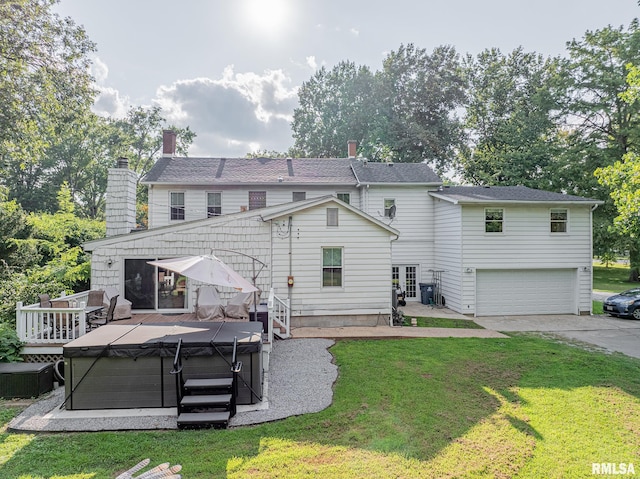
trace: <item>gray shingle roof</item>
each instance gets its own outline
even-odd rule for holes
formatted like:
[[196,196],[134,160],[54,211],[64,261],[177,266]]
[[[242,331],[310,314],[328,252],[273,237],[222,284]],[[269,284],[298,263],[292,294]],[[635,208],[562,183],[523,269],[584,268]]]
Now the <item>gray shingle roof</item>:
[[505,202],[580,202],[590,204],[601,204],[602,202],[597,200],[571,195],[534,189],[522,186],[493,186],[489,187],[471,186],[454,186],[450,187],[444,187],[431,193],[434,196],[441,196],[460,203]]
[[326,159],[322,158],[296,159],[277,159],[259,158],[255,159],[237,158],[208,158],[164,157],[158,160],[141,182],[146,183],[187,184],[199,185],[222,184],[271,184],[275,183],[308,184],[336,184],[353,185],[356,181],[352,172],[350,159]]
[[428,165],[424,163],[392,163],[364,162],[360,160],[352,160],[352,166],[359,183],[365,184],[386,183],[409,183],[432,184],[442,184],[442,181]]

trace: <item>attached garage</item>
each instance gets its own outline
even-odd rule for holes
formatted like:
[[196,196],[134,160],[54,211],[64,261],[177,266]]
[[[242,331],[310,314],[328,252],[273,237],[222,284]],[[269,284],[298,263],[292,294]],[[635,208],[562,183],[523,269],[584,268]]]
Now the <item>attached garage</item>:
[[533,270],[477,270],[476,279],[476,316],[541,314],[577,314],[576,286],[577,274],[577,269],[535,269]]

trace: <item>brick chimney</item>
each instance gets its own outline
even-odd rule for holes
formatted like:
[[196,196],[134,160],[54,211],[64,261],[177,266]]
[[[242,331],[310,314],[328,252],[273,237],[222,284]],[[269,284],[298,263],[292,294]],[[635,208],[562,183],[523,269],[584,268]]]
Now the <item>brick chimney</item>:
[[129,169],[127,158],[118,158],[117,167],[108,169],[108,177],[106,195],[106,237],[130,233],[136,227],[136,194],[137,176],[135,172]]
[[162,157],[171,157],[175,156],[176,150],[176,133],[172,130],[163,130],[163,150]]
[[357,154],[357,141],[353,140],[349,140],[348,143],[348,158],[356,158]]

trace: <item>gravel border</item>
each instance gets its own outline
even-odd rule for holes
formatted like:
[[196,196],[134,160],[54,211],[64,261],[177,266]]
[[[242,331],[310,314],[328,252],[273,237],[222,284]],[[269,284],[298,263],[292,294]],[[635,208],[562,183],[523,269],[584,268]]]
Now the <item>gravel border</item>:
[[[274,342],[270,358],[269,372],[265,376],[265,386],[266,392],[261,409],[252,411],[241,411],[249,406],[239,406],[240,411],[230,421],[231,427],[263,423],[297,415],[321,411],[331,405],[333,397],[333,385],[337,378],[337,368],[328,350],[335,342],[327,339],[289,339]],[[127,416],[114,416],[107,411],[72,411],[60,410],[59,407],[64,400],[64,388],[59,388],[30,406],[8,424],[7,429],[16,432],[52,432],[177,429],[176,414],[166,415],[166,409],[135,409],[127,410]]]

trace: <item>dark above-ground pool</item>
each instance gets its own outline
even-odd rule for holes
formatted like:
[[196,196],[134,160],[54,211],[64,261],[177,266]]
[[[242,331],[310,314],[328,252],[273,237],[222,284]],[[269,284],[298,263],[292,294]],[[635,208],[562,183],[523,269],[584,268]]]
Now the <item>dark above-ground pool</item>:
[[260,401],[262,394],[262,324],[258,322],[182,322],[173,324],[105,325],[65,345],[63,349],[65,368],[65,393],[67,409],[94,409],[172,407],[176,406],[176,386],[175,375],[170,374],[179,338],[182,340],[183,379],[214,377],[225,377],[229,375],[234,338],[237,338],[238,360],[243,362],[237,404],[250,404]]

